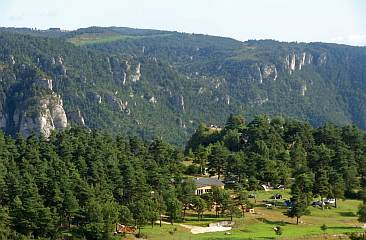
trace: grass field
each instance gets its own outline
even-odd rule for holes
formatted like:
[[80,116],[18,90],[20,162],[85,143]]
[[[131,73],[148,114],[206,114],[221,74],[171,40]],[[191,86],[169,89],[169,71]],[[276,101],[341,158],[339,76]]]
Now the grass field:
[[[196,234],[191,234],[189,230],[181,226],[177,223],[173,225],[164,224],[161,228],[157,225],[153,228],[150,226],[145,226],[141,231],[150,239],[190,239],[194,240],[207,239],[300,239],[341,239],[345,239],[344,233],[359,232],[364,231],[359,227],[361,224],[357,220],[356,214],[358,207],[361,202],[356,200],[338,200],[338,208],[333,208],[322,210],[318,208],[309,207],[311,214],[307,216],[302,216],[300,225],[296,225],[296,219],[289,218],[283,214],[287,209],[281,205],[282,201],[278,201],[278,206],[268,210],[264,205],[274,193],[279,193],[283,195],[285,199],[289,197],[289,191],[278,191],[266,192],[262,191],[256,192],[257,200],[255,209],[256,213],[252,214],[247,213],[244,218],[234,218],[235,224],[229,235],[227,235],[223,232]],[[213,213],[207,212],[203,220],[198,222],[194,213],[189,213],[184,224],[196,226],[206,226],[210,223],[229,219],[223,218],[218,219],[214,218]],[[273,229],[276,226],[281,226],[283,230],[283,234],[278,238]],[[329,228],[323,232],[320,227],[324,224]],[[133,236],[127,236],[127,239],[133,239]],[[250,199],[253,203],[255,199]]]
[[141,36],[120,35],[118,34],[82,34],[84,35],[79,35],[75,37],[68,39],[68,41],[78,46],[81,46],[91,44],[98,44],[112,42],[122,40],[141,38]]
[[143,36],[145,35],[125,35],[114,33],[105,34],[105,33],[101,34],[95,33],[88,33],[86,34],[82,34],[68,39],[68,42],[72,43],[77,46],[81,46],[95,44],[100,44],[113,42],[117,41],[121,41],[133,39],[149,38],[160,37],[166,37],[171,35],[173,34],[167,33],[163,34],[149,35]]

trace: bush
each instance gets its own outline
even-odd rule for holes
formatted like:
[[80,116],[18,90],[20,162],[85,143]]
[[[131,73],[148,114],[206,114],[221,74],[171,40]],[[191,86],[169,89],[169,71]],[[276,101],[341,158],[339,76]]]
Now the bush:
[[186,168],[185,173],[185,174],[190,175],[195,175],[200,174],[200,167],[195,165],[190,165]]

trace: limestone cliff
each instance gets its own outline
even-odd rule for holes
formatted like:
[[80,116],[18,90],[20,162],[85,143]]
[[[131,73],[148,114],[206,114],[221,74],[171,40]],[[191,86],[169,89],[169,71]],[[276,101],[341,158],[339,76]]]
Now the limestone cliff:
[[13,128],[19,133],[26,137],[32,134],[41,134],[48,138],[53,130],[62,130],[66,128],[68,124],[68,121],[63,106],[63,102],[60,95],[53,91],[52,79],[45,77],[38,77],[32,81],[32,88],[35,88],[39,90],[32,92],[34,93],[23,100],[23,101],[16,105],[13,112],[11,111],[6,114],[10,114],[9,119],[2,113],[0,116],[0,128],[5,129]]
[[70,121],[75,123],[81,126],[85,126],[85,121],[83,116],[82,115],[81,111],[78,108],[77,110],[72,112],[68,112],[67,115]]
[[53,130],[64,130],[67,126],[67,118],[65,112],[63,108],[63,103],[61,98],[57,93],[53,93],[39,98],[38,97],[31,100],[33,104],[27,105],[24,107],[18,107],[15,111],[13,117],[13,121],[15,126],[18,130],[18,132],[24,136],[28,136],[33,133],[37,134],[41,134],[48,138]]

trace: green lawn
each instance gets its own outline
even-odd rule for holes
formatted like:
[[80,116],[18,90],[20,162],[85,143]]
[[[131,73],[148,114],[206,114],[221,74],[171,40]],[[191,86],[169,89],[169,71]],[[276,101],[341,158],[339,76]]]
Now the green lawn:
[[[356,200],[339,200],[337,209],[333,207],[329,209],[322,210],[318,208],[309,207],[311,214],[300,219],[301,223],[296,226],[296,219],[289,218],[283,214],[287,210],[282,205],[271,209],[266,209],[263,205],[273,194],[278,193],[282,194],[285,198],[289,199],[289,193],[286,189],[285,191],[276,191],[268,192],[260,191],[256,193],[257,197],[257,201],[255,209],[256,214],[251,214],[247,213],[244,218],[234,218],[235,225],[228,236],[223,232],[197,234],[195,235],[190,233],[189,229],[183,228],[177,223],[173,225],[164,225],[160,228],[157,224],[153,229],[151,226],[146,226],[142,229],[142,233],[146,234],[149,239],[190,239],[194,240],[205,239],[273,239],[277,237],[273,229],[276,225],[283,227],[283,233],[280,239],[323,239],[323,234],[327,234],[327,239],[338,239],[340,234],[363,231],[358,223],[356,214],[358,207],[361,202]],[[199,221],[194,213],[189,212],[184,223],[185,225],[206,226],[212,222],[225,220],[229,219],[224,217],[219,219],[214,218],[213,213],[207,213],[203,219]],[[320,227],[325,223],[329,228],[323,233]]]

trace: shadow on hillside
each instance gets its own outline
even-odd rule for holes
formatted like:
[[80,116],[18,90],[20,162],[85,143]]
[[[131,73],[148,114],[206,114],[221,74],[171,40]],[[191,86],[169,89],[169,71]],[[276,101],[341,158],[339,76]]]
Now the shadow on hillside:
[[[277,239],[274,237],[258,237],[252,238],[248,237],[250,238],[243,238],[240,240],[250,240],[259,239],[270,240]],[[225,238],[225,240],[236,239],[238,238],[236,237],[229,237],[229,236]],[[210,238],[210,240],[222,240],[222,238]]]
[[339,230],[343,230],[356,229],[360,229],[359,227],[353,226],[336,226],[332,227],[328,227],[328,229],[332,229],[337,230],[337,229]]
[[258,220],[262,222],[267,224],[276,225],[283,226],[287,224],[291,224],[290,222],[282,221],[274,221],[263,218],[258,218]]
[[353,212],[339,212],[339,215],[345,217],[353,217],[357,215]]

